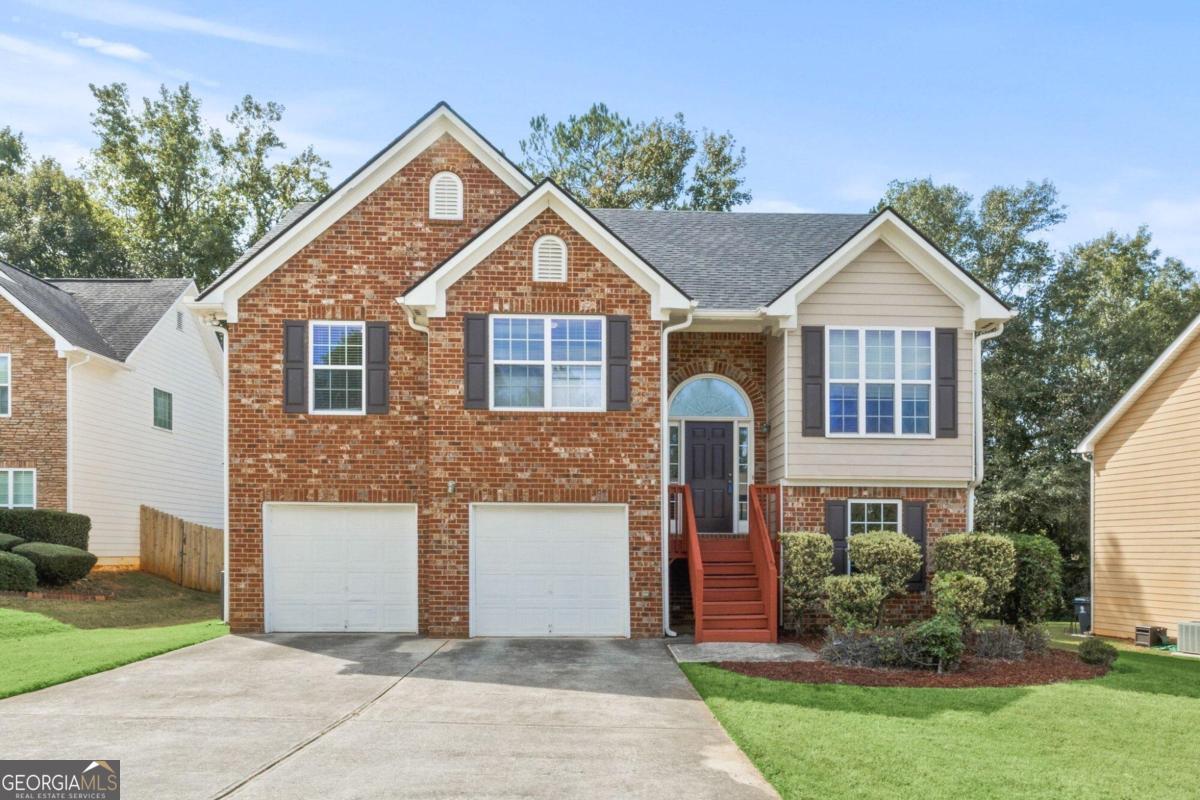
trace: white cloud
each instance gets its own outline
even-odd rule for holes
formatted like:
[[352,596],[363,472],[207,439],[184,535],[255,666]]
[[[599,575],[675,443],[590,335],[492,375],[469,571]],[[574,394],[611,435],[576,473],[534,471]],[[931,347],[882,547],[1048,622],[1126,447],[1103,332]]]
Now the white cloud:
[[162,9],[158,9],[122,0],[91,0],[85,4],[66,0],[25,0],[35,5],[77,18],[114,26],[140,30],[188,33],[257,45],[290,50],[305,50],[314,49],[311,44],[294,38]]
[[1069,203],[1070,211],[1065,223],[1052,231],[1047,237],[1055,247],[1064,248],[1099,237],[1112,230],[1122,235],[1131,235],[1142,225],[1148,226],[1153,238],[1153,244],[1163,255],[1178,258],[1193,270],[1200,270],[1200,196],[1160,197],[1125,206],[1117,204],[1118,198],[1107,199],[1099,204]]
[[66,67],[74,64],[75,60],[71,55],[58,50],[40,45],[26,40],[0,33],[0,50],[27,61],[32,60],[59,67]]
[[94,36],[82,35],[70,32],[64,32],[63,36],[78,46],[93,50],[104,55],[128,61],[139,62],[147,61],[151,58],[150,54],[132,44],[120,42],[112,42]]

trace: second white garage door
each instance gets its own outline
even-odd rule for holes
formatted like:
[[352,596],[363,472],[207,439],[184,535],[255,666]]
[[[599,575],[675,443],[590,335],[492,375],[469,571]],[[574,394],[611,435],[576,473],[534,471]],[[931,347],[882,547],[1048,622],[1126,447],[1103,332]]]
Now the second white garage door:
[[266,631],[362,631],[417,632],[417,510],[415,505],[365,504],[268,503],[264,507],[264,566]]
[[627,636],[629,632],[629,551],[626,507],[613,505],[523,504],[479,504],[471,506],[471,633],[476,636]]

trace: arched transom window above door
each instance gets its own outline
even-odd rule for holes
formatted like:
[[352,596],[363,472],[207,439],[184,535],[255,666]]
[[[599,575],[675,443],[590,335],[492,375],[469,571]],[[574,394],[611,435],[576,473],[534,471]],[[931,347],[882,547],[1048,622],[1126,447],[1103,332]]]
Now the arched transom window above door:
[[674,417],[692,417],[747,418],[751,416],[750,407],[743,393],[733,384],[723,378],[706,376],[692,379],[683,384],[677,391],[670,405],[669,416]]

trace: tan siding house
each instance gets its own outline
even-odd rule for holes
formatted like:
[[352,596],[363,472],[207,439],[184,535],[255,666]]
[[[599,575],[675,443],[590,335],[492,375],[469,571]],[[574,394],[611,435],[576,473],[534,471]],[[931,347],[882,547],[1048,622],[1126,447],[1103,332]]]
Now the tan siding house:
[[1194,499],[1200,495],[1200,337],[1199,319],[1171,346],[1078,448],[1092,459],[1092,573],[1093,627],[1097,634],[1132,639],[1136,625],[1164,626],[1174,638],[1179,621],[1200,620],[1200,519],[1194,512]]

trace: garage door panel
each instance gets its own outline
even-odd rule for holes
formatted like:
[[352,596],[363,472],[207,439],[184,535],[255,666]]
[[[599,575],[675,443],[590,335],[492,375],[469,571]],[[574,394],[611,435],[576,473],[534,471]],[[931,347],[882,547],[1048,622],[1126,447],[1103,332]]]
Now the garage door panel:
[[475,635],[516,636],[625,636],[628,629],[628,540],[624,507],[561,504],[551,505],[474,506],[472,530],[472,630]]
[[356,504],[268,504],[264,509],[268,629],[279,631],[417,631],[417,539],[415,507]]

